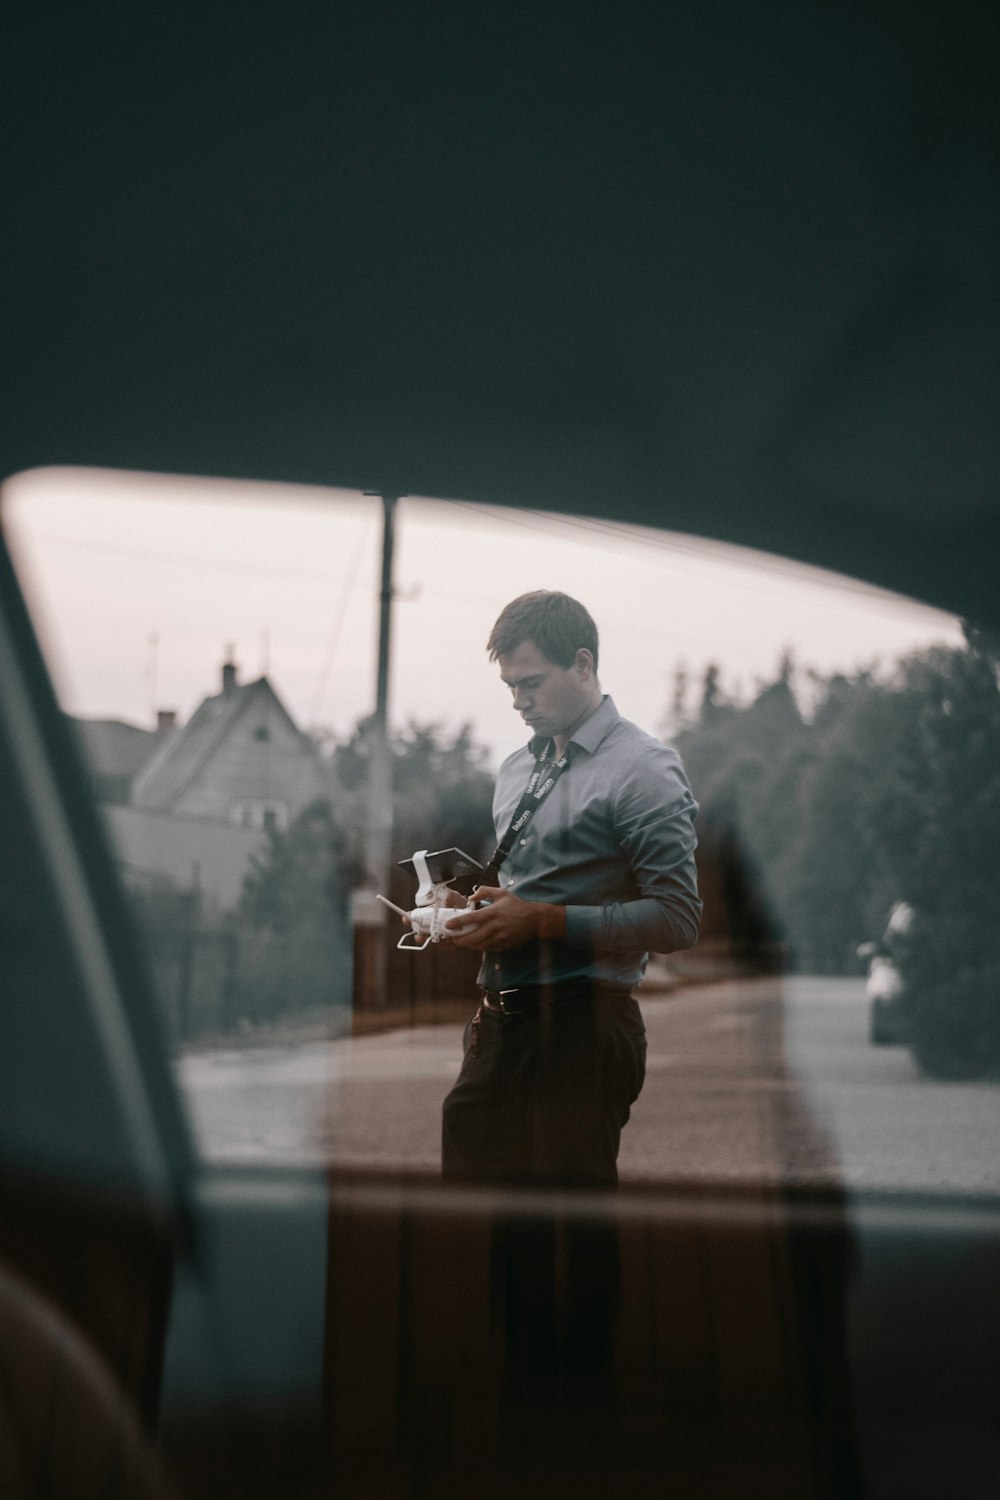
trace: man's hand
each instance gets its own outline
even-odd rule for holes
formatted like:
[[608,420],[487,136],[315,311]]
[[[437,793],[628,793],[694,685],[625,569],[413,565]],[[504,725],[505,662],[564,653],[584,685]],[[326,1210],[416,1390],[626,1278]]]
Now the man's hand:
[[526,901],[503,888],[479,887],[469,901],[490,903],[482,907],[470,908],[459,925],[461,930],[451,928],[446,942],[455,946],[486,951],[496,951],[518,946],[534,939],[565,937],[565,908],[548,903]]

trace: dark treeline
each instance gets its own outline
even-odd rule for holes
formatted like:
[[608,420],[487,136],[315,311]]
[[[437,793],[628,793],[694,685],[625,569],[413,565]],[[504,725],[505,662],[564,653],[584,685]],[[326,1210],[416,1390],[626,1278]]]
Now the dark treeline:
[[783,661],[775,679],[742,704],[727,697],[717,667],[706,670],[694,721],[684,721],[682,681],[675,692],[673,741],[682,754],[701,808],[699,829],[706,943],[725,943],[746,962],[774,963],[822,974],[858,972],[858,943],[880,936],[893,903],[905,900],[916,913],[904,952],[899,955],[914,1054],[926,1071],[946,1076],[979,1076],[1000,1067],[1000,926],[996,912],[1000,851],[1000,702],[997,642],[967,629],[965,649],[933,648],[903,660],[890,675],[807,676],[809,713],[803,713],[790,656]]

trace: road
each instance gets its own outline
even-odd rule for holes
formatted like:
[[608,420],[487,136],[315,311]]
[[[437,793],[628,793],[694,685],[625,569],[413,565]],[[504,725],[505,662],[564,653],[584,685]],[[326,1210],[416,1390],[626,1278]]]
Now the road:
[[[838,1184],[845,1188],[1000,1193],[1000,1087],[993,1084],[940,1084],[921,1079],[905,1049],[870,1047],[862,981],[793,977],[725,982],[642,1000],[649,1045],[646,1085],[623,1135],[619,1169],[623,1182],[688,1181],[750,1183]],[[366,1037],[262,1048],[188,1053],[178,1063],[202,1151],[214,1160],[432,1171],[438,1166],[440,1101],[457,1072],[461,1051],[461,1027],[445,1026]]]

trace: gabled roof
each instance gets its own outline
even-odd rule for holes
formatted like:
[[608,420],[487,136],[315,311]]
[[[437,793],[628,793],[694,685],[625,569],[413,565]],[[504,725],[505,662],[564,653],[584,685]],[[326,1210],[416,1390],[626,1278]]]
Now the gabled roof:
[[248,710],[263,697],[268,698],[306,748],[309,740],[302,734],[265,676],[246,684],[238,685],[205,699],[185,726],[170,737],[139,774],[133,785],[133,804],[138,807],[167,811],[173,808],[217,749]]
[[86,758],[92,772],[101,776],[132,778],[150,761],[161,741],[157,733],[119,720],[70,718],[83,741]]

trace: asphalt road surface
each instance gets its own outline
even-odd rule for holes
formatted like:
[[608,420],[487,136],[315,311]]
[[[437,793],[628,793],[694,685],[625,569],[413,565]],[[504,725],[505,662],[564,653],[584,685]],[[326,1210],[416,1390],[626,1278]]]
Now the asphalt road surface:
[[[994,1084],[940,1084],[921,1079],[905,1048],[874,1048],[867,1040],[867,1009],[861,980],[790,978],[725,982],[642,1000],[649,1045],[646,1084],[623,1136],[619,1166],[622,1181],[836,1184],[846,1188],[970,1192],[1000,1196],[1000,1087]],[[461,1026],[442,1026],[353,1039],[189,1053],[177,1064],[201,1148],[213,1160],[429,1171],[439,1167],[439,1106],[460,1065]]]

